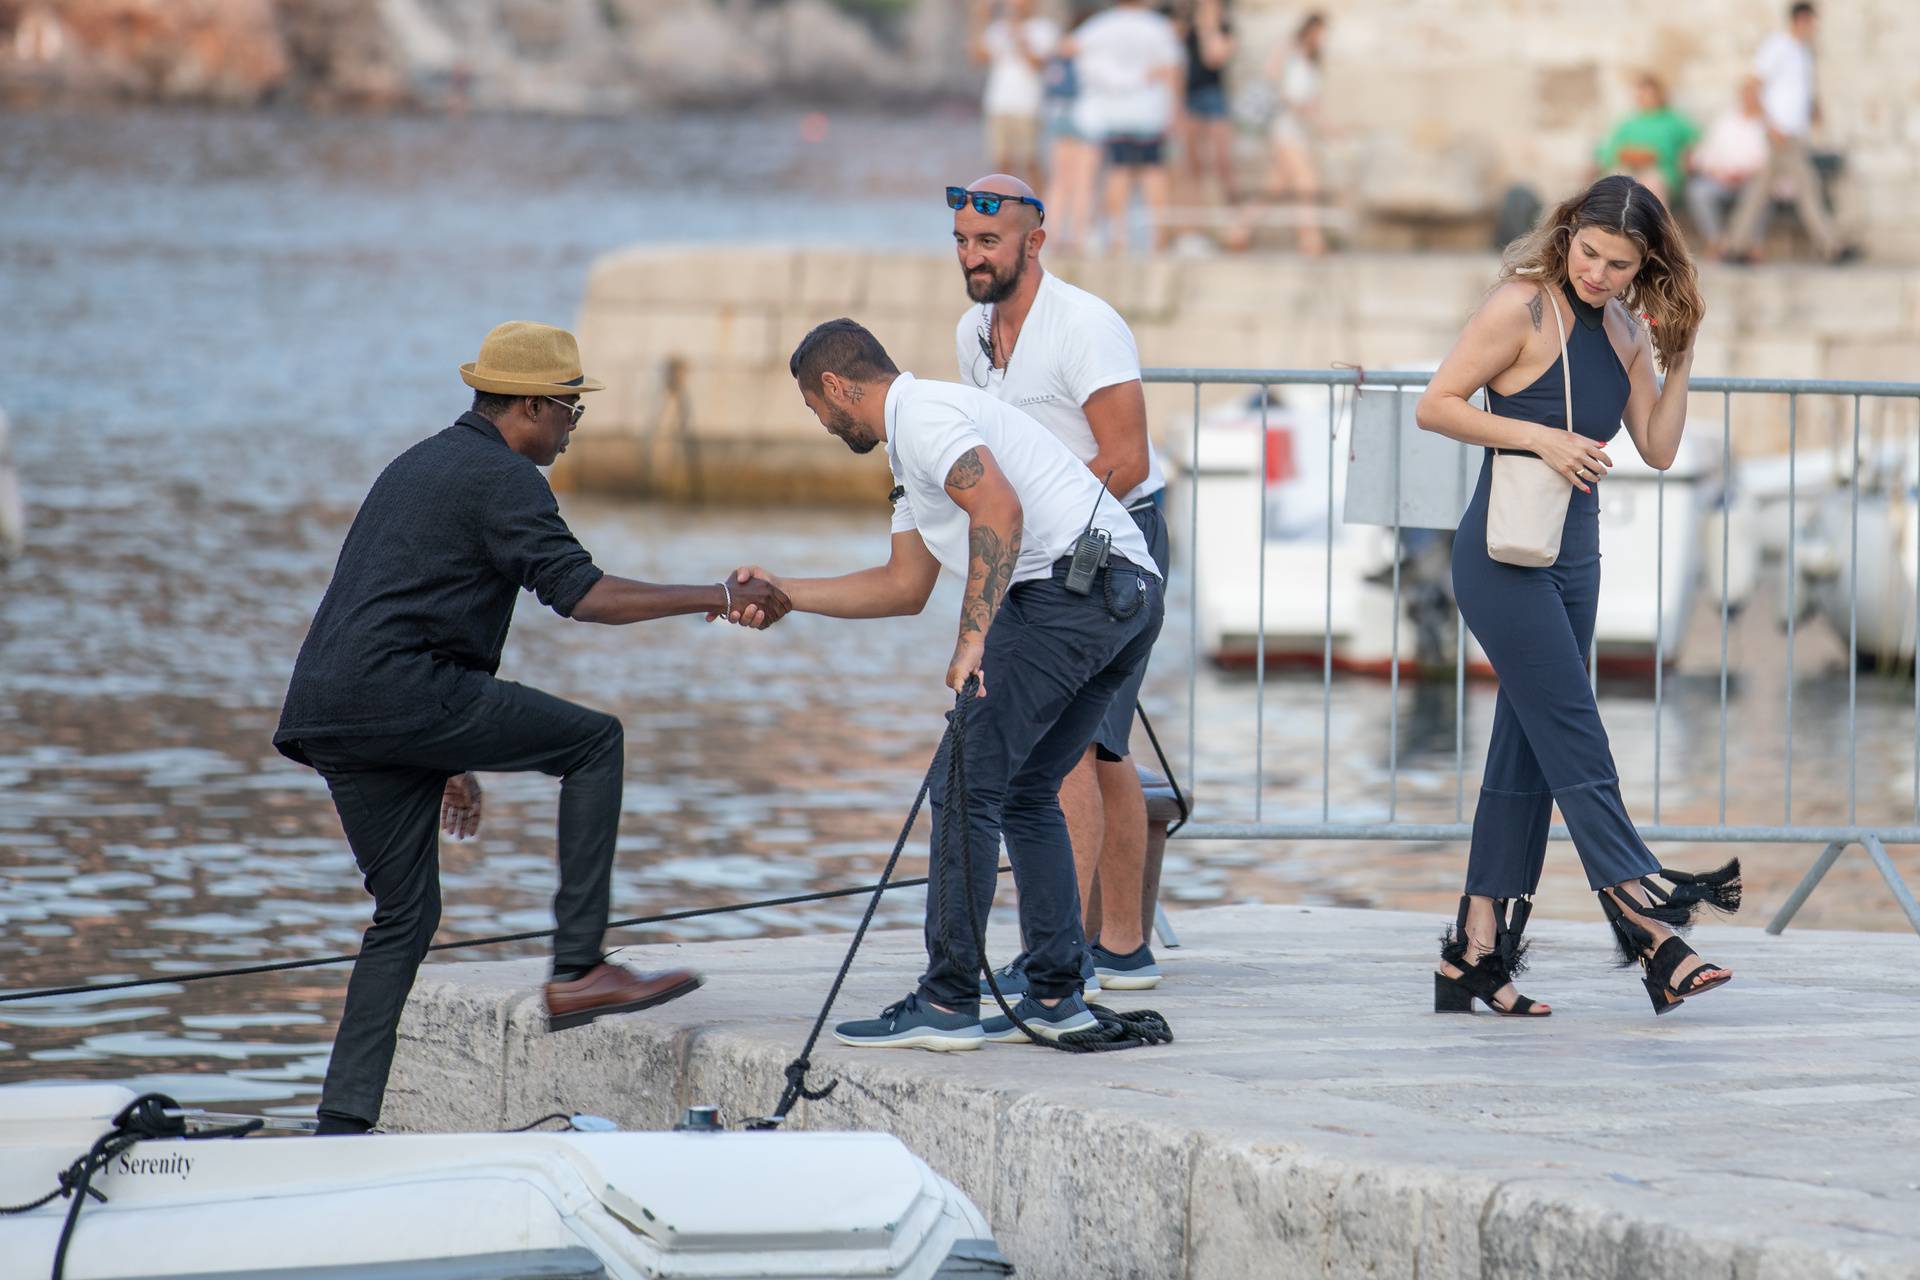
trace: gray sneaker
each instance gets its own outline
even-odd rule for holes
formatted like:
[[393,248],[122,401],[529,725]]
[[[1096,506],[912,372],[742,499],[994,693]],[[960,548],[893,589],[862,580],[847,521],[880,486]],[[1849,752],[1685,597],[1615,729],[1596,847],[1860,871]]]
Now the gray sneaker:
[[[1048,1040],[1058,1040],[1062,1035],[1096,1028],[1099,1024],[1080,995],[1069,995],[1050,1008],[1029,995],[1014,1006],[1014,1011],[1033,1032]],[[1012,1024],[1012,1020],[1003,1014],[987,1019],[981,1024],[985,1039],[1003,1043],[1029,1043],[1028,1036]]]
[[834,1030],[835,1038],[844,1044],[857,1047],[918,1048],[944,1052],[979,1049],[986,1039],[977,1013],[948,1012],[922,1000],[916,992],[885,1008],[878,1017],[841,1023]]
[[1122,955],[1111,952],[1096,944],[1089,950],[1094,970],[1103,985],[1110,990],[1142,990],[1154,988],[1160,983],[1163,975],[1148,945],[1144,943],[1130,953]]
[[[1001,994],[1011,1002],[1028,994],[1029,990],[1026,972],[1027,954],[1023,952],[1013,960],[993,973]],[[1083,997],[1091,999],[1102,994],[1102,984],[1091,954],[1082,956]],[[993,991],[983,976],[979,984],[980,998],[984,1001],[992,1001]]]

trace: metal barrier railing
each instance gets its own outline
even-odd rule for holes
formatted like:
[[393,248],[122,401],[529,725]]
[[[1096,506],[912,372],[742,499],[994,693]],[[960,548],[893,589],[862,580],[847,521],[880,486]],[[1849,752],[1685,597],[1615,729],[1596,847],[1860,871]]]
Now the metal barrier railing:
[[[1192,385],[1192,422],[1186,470],[1188,485],[1185,567],[1190,577],[1187,778],[1190,791],[1200,791],[1197,710],[1201,656],[1200,576],[1208,572],[1199,551],[1203,386],[1259,388],[1260,462],[1252,474],[1260,496],[1256,616],[1252,822],[1191,821],[1175,838],[1213,840],[1465,841],[1472,831],[1465,804],[1467,627],[1454,609],[1454,820],[1414,822],[1401,819],[1399,743],[1403,538],[1399,514],[1393,517],[1391,642],[1386,813],[1383,821],[1334,821],[1331,804],[1334,676],[1335,456],[1341,428],[1341,391],[1349,388],[1348,413],[1359,396],[1375,389],[1416,390],[1426,386],[1430,373],[1339,369],[1325,370],[1156,368],[1144,371],[1145,383]],[[1682,825],[1662,822],[1661,741],[1667,659],[1666,472],[1654,476],[1657,529],[1653,674],[1653,792],[1650,821],[1638,828],[1648,842],[1805,843],[1825,846],[1768,927],[1781,932],[1848,845],[1862,846],[1915,930],[1920,932],[1920,907],[1886,851],[1887,845],[1920,845],[1920,679],[1914,680],[1912,821],[1874,824],[1859,821],[1858,698],[1860,579],[1861,401],[1908,401],[1920,411],[1920,383],[1714,377],[1691,378],[1693,396],[1721,396],[1720,462],[1723,487],[1734,476],[1733,403],[1735,396],[1786,396],[1786,663],[1781,821],[1777,823],[1731,823],[1727,811],[1731,516],[1721,526],[1718,721],[1718,818],[1714,823]],[[1265,491],[1272,472],[1270,417],[1274,387],[1326,388],[1328,451],[1320,672],[1321,684],[1320,815],[1268,822],[1265,816],[1269,506]],[[1794,653],[1798,612],[1800,403],[1803,397],[1840,397],[1851,402],[1851,452],[1848,472],[1846,798],[1844,822],[1794,823]],[[1920,640],[1920,518],[1913,519],[1916,540],[1907,579],[1913,595],[1913,646]],[[1916,501],[1913,459],[1901,453],[1894,494],[1911,509]],[[1392,469],[1393,511],[1400,512],[1403,496],[1397,451]],[[1598,643],[1590,647],[1590,678],[1597,682]],[[1569,840],[1565,826],[1554,825],[1550,839]],[[1396,451],[1401,430],[1419,430],[1396,422]]]

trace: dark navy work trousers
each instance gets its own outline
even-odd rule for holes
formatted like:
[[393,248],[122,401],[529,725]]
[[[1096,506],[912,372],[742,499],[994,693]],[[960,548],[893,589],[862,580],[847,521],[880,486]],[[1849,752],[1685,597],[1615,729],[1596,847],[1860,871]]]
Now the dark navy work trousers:
[[1491,474],[1491,453],[1453,543],[1453,581],[1458,606],[1499,677],[1492,734],[1474,821],[1465,892],[1502,899],[1530,895],[1540,880],[1553,807],[1558,804],[1593,890],[1657,872],[1659,864],[1641,840],[1623,804],[1615,765],[1590,685],[1587,661],[1594,629],[1600,581],[1597,495],[1573,492],[1558,560],[1547,568],[1518,567],[1494,561],[1487,555],[1485,531]]
[[973,897],[973,916],[985,922],[994,894],[1003,832],[1019,898],[1021,932],[1029,953],[1027,973],[1032,994],[1049,999],[1079,991],[1084,943],[1071,844],[1058,799],[1059,784],[1085,752],[1114,696],[1146,661],[1165,614],[1163,583],[1115,555],[1114,566],[1097,574],[1092,595],[1080,596],[1064,589],[1065,560],[1055,564],[1052,577],[1012,585],[988,632],[982,670],[986,694],[969,705],[964,743],[968,864],[966,871],[942,862],[941,831],[957,817],[947,789],[945,757],[937,761],[931,793],[933,858],[926,933],[930,964],[920,984],[923,997],[960,1012],[977,1010],[981,959],[963,890]]

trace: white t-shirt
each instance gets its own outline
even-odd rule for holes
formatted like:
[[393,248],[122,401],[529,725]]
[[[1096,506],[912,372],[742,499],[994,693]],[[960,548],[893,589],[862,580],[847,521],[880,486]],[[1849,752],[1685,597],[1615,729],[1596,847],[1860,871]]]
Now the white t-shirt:
[[1777,31],[1758,49],[1753,66],[1754,73],[1761,81],[1761,100],[1765,114],[1775,129],[1790,137],[1803,137],[1810,131],[1814,90],[1814,61],[1811,49],[1787,33]]
[[1144,538],[1134,520],[1065,447],[1023,413],[973,388],[900,374],[890,386],[885,403],[888,463],[904,494],[894,503],[892,532],[916,531],[943,568],[964,578],[970,569],[969,517],[945,491],[945,480],[955,463],[970,449],[986,447],[1019,496],[1024,515],[1021,549],[1011,581],[1016,583],[1050,576],[1052,563],[1067,553],[1088,523],[1109,533],[1112,549],[1146,572],[1159,576]]
[[1765,167],[1769,157],[1769,143],[1764,123],[1758,118],[1739,111],[1729,111],[1716,118],[1692,153],[1692,165],[1699,173],[1723,182],[1743,181]]
[[1036,17],[1017,24],[1006,18],[995,19],[982,32],[982,42],[989,56],[989,69],[983,99],[983,110],[986,115],[1034,116],[1040,111],[1043,90],[1042,71],[1031,64],[1027,55],[1043,60],[1052,53],[1060,38],[1059,26],[1049,19]]
[[1154,75],[1168,68],[1184,68],[1185,48],[1171,20],[1149,9],[1125,7],[1106,10],[1085,21],[1074,33],[1080,99],[1075,124],[1084,129],[1093,126],[1098,137],[1159,137],[1170,129],[1174,111],[1174,85]]
[[[960,380],[1020,409],[1062,441],[1084,465],[1095,457],[1099,449],[1083,408],[1088,398],[1101,389],[1142,378],[1136,343],[1123,318],[1103,300],[1048,273],[1043,276],[1033,304],[1023,324],[1007,368],[997,370],[979,344],[991,309],[985,304],[975,305],[962,314],[956,329],[956,352]],[[1160,457],[1149,441],[1149,470],[1146,479],[1124,497],[1129,506],[1165,487],[1165,471]]]

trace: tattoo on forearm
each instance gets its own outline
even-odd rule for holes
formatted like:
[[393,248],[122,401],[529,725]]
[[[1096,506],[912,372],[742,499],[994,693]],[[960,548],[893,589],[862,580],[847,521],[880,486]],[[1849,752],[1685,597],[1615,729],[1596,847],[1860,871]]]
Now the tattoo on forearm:
[[1536,293],[1528,304],[1528,308],[1534,329],[1538,332],[1542,330],[1544,294]]
[[986,632],[1008,588],[1021,549],[1022,531],[1016,527],[1009,538],[1003,539],[996,529],[976,525],[970,531],[970,563],[967,590],[962,604],[960,629],[961,635]]
[[957,490],[967,490],[973,488],[983,476],[984,468],[978,449],[970,449],[955,462],[946,477],[945,484],[947,488]]

